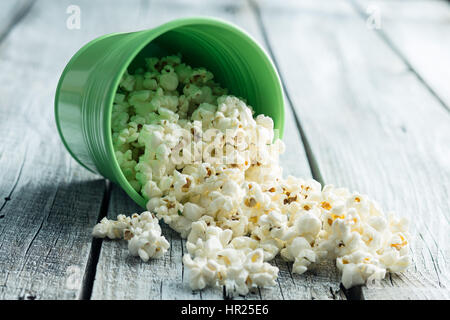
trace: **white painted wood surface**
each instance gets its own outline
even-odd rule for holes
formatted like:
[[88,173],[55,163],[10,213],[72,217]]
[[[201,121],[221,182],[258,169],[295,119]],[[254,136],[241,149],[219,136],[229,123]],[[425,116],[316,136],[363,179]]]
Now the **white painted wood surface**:
[[444,107],[450,110],[450,1],[440,0],[421,0],[409,1],[407,5],[402,1],[383,0],[374,2],[369,0],[356,0],[353,5],[363,14],[377,10],[379,15],[380,27],[377,31],[381,37],[385,38],[391,47],[398,52],[408,65],[440,101]]
[[[60,73],[71,56],[87,41],[106,33],[146,29],[181,16],[210,15],[230,20],[245,29],[274,56],[287,89],[285,141],[288,152],[281,158],[286,174],[306,176],[369,193],[384,206],[412,219],[414,265],[407,271],[397,276],[389,276],[378,288],[362,288],[365,299],[422,299],[449,298],[449,256],[450,116],[447,109],[449,91],[447,70],[437,70],[435,61],[445,58],[446,44],[438,45],[434,39],[445,36],[449,25],[446,13],[433,7],[438,1],[427,3],[423,22],[418,15],[421,0],[403,10],[402,1],[382,1],[381,10],[387,38],[368,28],[361,10],[367,4],[363,1],[265,1],[137,1],[76,1],[81,10],[81,30],[66,29],[66,8],[72,1],[37,0],[29,10],[28,1],[2,1],[0,5],[0,109],[0,299],[223,299],[222,291],[212,289],[194,293],[188,287],[181,260],[185,244],[175,232],[163,225],[163,232],[171,243],[170,252],[162,259],[145,263],[129,255],[124,242],[91,240],[90,231],[95,222],[104,215],[130,214],[140,210],[115,184],[105,189],[105,180],[86,171],[69,157],[57,135],[53,117],[53,96]],[[339,289],[339,277],[333,264],[317,267],[303,275],[291,275],[289,264],[278,259],[274,262],[280,269],[278,284],[275,288],[257,290],[245,299],[345,299],[344,292]],[[421,56],[413,49],[422,43],[435,45],[424,47]],[[358,298],[358,289],[345,294]],[[406,36],[408,27],[416,31]]]
[[[76,299],[82,295],[83,277],[88,261],[91,244],[90,229],[97,219],[104,191],[104,180],[87,172],[74,163],[60,142],[53,119],[53,95],[60,71],[75,47],[58,32],[58,37],[53,37],[57,16],[49,8],[39,17],[39,7],[32,7],[29,13],[10,27],[0,46],[0,69],[2,73],[0,80],[1,111],[0,124],[0,200],[0,299]],[[61,45],[67,47],[65,51],[56,49]]]

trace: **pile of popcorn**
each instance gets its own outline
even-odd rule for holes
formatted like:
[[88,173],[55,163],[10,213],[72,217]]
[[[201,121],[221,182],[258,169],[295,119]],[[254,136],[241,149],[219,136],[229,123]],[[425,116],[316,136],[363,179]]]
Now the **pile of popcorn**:
[[116,221],[105,218],[93,229],[95,237],[122,238],[128,241],[130,252],[144,260],[161,257],[170,246],[161,234],[158,219],[162,220],[186,239],[187,252],[182,260],[189,273],[191,289],[202,289],[208,286],[225,286],[228,293],[247,294],[251,288],[275,285],[279,269],[267,262],[279,254],[286,260],[293,262],[292,272],[302,274],[310,265],[325,259],[335,259],[337,267],[342,273],[342,282],[345,288],[385,278],[386,272],[401,272],[410,264],[407,221],[383,212],[379,205],[365,195],[328,185],[322,188],[316,180],[291,177],[284,178],[278,159],[285,146],[276,136],[272,119],[263,115],[254,116],[253,111],[244,100],[231,96],[213,80],[212,73],[203,68],[194,68],[182,63],[180,55],[146,59],[146,67],[124,75],[115,98],[112,119],[113,142],[118,162],[129,183],[148,200],[146,212],[130,217],[118,216]]

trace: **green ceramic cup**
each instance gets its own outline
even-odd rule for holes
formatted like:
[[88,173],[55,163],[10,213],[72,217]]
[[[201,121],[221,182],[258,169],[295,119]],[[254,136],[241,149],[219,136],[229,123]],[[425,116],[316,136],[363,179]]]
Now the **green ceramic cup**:
[[147,200],[131,187],[122,173],[114,154],[111,130],[111,116],[113,99],[121,77],[127,68],[132,70],[142,65],[146,57],[181,53],[185,62],[195,67],[205,67],[215,75],[215,79],[233,95],[244,97],[257,113],[271,116],[281,139],[283,134],[284,122],[284,107],[282,87],[276,69],[265,51],[246,33],[236,26],[221,20],[203,17],[205,18],[187,18],[174,20],[153,29],[135,32],[110,34],[98,38],[88,43],[75,54],[64,69],[58,84],[55,97],[55,119],[60,136],[65,146],[74,159],[87,169],[104,177],[120,185],[135,202],[144,208]]

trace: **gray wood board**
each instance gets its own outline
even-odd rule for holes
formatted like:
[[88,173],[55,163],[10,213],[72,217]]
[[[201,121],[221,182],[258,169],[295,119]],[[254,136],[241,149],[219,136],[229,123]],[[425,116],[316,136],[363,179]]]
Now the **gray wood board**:
[[374,288],[362,288],[366,299],[427,299],[448,298],[449,228],[450,145],[449,141],[450,115],[404,63],[380,37],[367,27],[364,20],[349,3],[342,1],[328,1],[320,4],[315,1],[284,2],[280,4],[266,1],[260,4],[263,22],[283,78],[318,166],[325,182],[347,187],[370,195],[381,203],[383,208],[396,211],[398,215],[408,217],[411,222],[413,264],[405,273],[390,276]]
[[75,51],[92,38],[108,32],[125,30],[133,20],[130,12],[122,13],[119,2],[113,7],[105,6],[100,10],[88,10],[87,5],[81,10],[84,17],[81,30],[70,30],[66,28],[66,11],[69,1],[38,1],[23,19],[6,34],[0,46],[0,87],[2,115],[0,119],[0,194],[2,202],[0,212],[0,299],[72,299],[82,297],[86,287],[85,270],[91,269],[88,262],[92,244],[91,231],[98,218],[105,188],[105,179],[88,172],[71,159],[59,139],[53,117],[53,102],[56,85],[63,68]]

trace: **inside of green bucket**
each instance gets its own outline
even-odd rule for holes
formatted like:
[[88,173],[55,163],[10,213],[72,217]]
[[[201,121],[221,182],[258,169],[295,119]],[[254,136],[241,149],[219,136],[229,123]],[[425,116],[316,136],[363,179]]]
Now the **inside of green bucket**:
[[243,99],[255,110],[256,114],[262,114],[270,116],[274,121],[276,131],[282,138],[284,121],[283,98],[277,74],[272,64],[262,49],[250,38],[239,33],[235,33],[222,27],[203,24],[183,26],[164,33],[153,40],[143,48],[130,65],[128,70],[132,72],[145,64],[145,58],[152,57],[161,57],[181,53],[183,62],[195,67],[204,67],[214,74],[216,82],[228,89],[229,93]]

